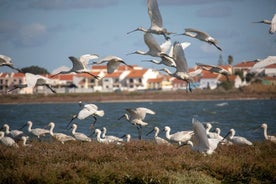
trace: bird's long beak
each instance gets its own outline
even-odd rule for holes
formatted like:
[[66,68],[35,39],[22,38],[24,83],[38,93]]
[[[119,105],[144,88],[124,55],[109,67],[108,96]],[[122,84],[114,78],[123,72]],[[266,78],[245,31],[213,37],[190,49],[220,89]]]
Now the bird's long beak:
[[131,55],[136,53],[134,52],[130,52],[132,53],[128,53],[125,55]]
[[154,129],[152,130],[145,135],[147,136],[153,132],[154,132]]
[[138,29],[138,28],[135,29],[129,32],[126,33],[128,34],[132,33],[139,30]]
[[229,131],[226,135],[227,136],[224,136],[222,140],[219,142],[223,142],[230,133]]
[[27,126],[26,122],[21,128],[18,129],[21,130],[26,126]]
[[256,126],[258,127],[252,128],[254,131],[255,133],[259,128],[260,130],[261,126]]
[[76,117],[74,115],[73,117],[67,125],[66,128],[67,130],[70,124],[71,124],[74,119],[76,119]]
[[122,120],[120,119],[125,118],[125,114],[123,115],[122,116],[118,118],[118,120]]

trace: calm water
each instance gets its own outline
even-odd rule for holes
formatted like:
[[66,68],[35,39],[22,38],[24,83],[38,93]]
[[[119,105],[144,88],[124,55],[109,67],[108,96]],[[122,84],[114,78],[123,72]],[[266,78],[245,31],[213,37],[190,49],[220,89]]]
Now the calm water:
[[[99,117],[95,128],[102,128],[104,125],[107,129],[107,134],[111,134],[121,136],[129,132],[133,138],[137,138],[137,128],[125,120],[118,120],[119,117],[125,113],[125,108],[146,107],[155,111],[157,115],[147,115],[146,120],[144,120],[150,124],[144,128],[143,138],[148,139],[154,135],[146,136],[144,135],[157,125],[161,130],[165,126],[170,126],[173,132],[181,130],[192,130],[192,125],[191,121],[194,116],[203,122],[212,122],[213,127],[212,132],[217,127],[221,128],[223,137],[228,132],[230,128],[234,128],[237,135],[244,136],[253,141],[259,140],[263,140],[263,130],[253,131],[252,129],[264,122],[268,123],[268,131],[271,135],[276,133],[276,100],[243,100],[239,101],[207,101],[161,102],[141,102],[119,103],[95,103],[99,108],[105,111],[104,117]],[[33,121],[33,127],[46,127],[50,121],[56,122],[56,127],[54,131],[68,133],[71,131],[64,128],[71,119],[72,115],[78,113],[79,107],[77,103],[65,103],[63,104],[20,104],[0,105],[0,125],[8,123],[12,129],[18,129],[29,120]],[[93,118],[89,118],[85,120],[74,120],[78,125],[78,131],[88,134],[90,133],[88,129]],[[162,131],[160,136],[165,137]],[[26,131],[27,127],[22,130]],[[219,106],[222,102],[222,106]]]

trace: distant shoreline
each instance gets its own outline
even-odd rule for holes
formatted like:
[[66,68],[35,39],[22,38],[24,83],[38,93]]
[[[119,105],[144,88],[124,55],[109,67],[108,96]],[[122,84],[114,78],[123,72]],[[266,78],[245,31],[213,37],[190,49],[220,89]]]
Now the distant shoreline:
[[253,100],[262,99],[267,100],[272,99],[276,99],[276,91],[268,92],[248,92],[232,91],[228,92],[222,91],[210,91],[208,90],[204,91],[200,90],[196,90],[190,93],[183,91],[161,92],[160,91],[152,92],[154,91],[136,92],[106,93],[74,94],[51,94],[45,95],[41,94],[31,95],[0,95],[0,104],[23,104],[46,103],[72,103],[80,101],[97,103],[102,102],[116,103],[119,102],[160,102],[167,101],[165,102],[174,101],[209,101],[216,100],[220,101],[227,100]]

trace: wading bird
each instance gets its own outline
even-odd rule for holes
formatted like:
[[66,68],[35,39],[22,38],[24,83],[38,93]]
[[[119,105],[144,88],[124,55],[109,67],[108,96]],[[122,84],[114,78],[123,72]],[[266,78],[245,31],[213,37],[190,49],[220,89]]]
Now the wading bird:
[[162,35],[164,36],[166,40],[170,38],[166,35],[175,34],[171,32],[168,32],[166,28],[163,28],[163,23],[162,18],[157,1],[158,0],[148,0],[147,2],[148,10],[148,14],[150,18],[151,24],[150,28],[148,29],[142,28],[144,27],[139,27],[136,29],[127,33],[128,34],[129,34],[136,31],[142,31],[146,33],[151,33],[155,34]]
[[218,45],[217,46],[218,42],[216,39],[212,37],[208,34],[204,32],[191,28],[186,28],[188,29],[185,29],[184,33],[180,34],[181,35],[185,35],[190,37],[195,38],[204,42],[206,42],[210,44],[215,46],[218,50],[222,51],[222,50]]
[[182,145],[183,143],[187,143],[187,141],[189,141],[194,133],[192,132],[194,131],[180,131],[173,134],[170,134],[171,130],[172,129],[168,126],[165,126],[163,130],[164,132],[165,130],[165,135],[167,140],[173,143],[178,143],[176,144]]
[[38,138],[38,139],[42,136],[44,136],[49,133],[50,133],[49,130],[44,129],[40,128],[36,128],[32,129],[32,125],[33,125],[32,121],[27,121],[27,122],[21,129],[25,127],[26,126],[28,126],[28,132],[32,134]]
[[72,124],[72,134],[76,140],[86,142],[91,142],[91,138],[90,138],[84,134],[79,132],[76,132],[77,128],[77,125],[76,124]]
[[142,51],[138,50],[134,52],[128,54],[128,55],[132,54],[149,55],[155,57],[167,56],[169,57],[166,53],[170,47],[171,46],[171,42],[170,39],[165,41],[165,42],[160,45],[158,43],[154,37],[151,33],[145,33],[144,36],[144,41],[147,46],[149,50],[147,51]]
[[104,116],[104,111],[102,110],[98,110],[98,106],[94,104],[85,104],[81,110],[80,110],[78,114],[74,115],[73,116],[71,120],[67,125],[67,129],[68,128],[72,121],[77,118],[80,120],[86,119],[87,117],[92,116],[94,118],[94,122],[91,124],[91,128],[93,128],[97,120],[97,116],[101,116],[100,117]]
[[271,21],[270,20],[266,20],[266,19],[261,21],[253,22],[254,23],[262,23],[270,25],[269,32],[271,34],[275,33],[276,31],[276,15],[275,13]]
[[53,132],[55,125],[55,123],[51,122],[47,125],[50,127],[49,133],[50,131],[50,135],[58,141],[62,143],[63,144],[65,143],[63,142],[69,141],[73,141],[77,140],[73,137],[62,133],[55,133]]
[[7,56],[3,55],[0,55],[0,67],[4,66],[8,66],[10,68],[16,70],[21,73],[23,73],[21,69],[14,67],[14,63],[13,65],[11,58]]
[[2,128],[4,129],[6,135],[10,135],[12,138],[16,139],[24,134],[24,132],[20,130],[10,130],[10,128],[8,124],[4,124]]
[[48,78],[40,75],[30,74],[32,73],[27,73],[25,74],[26,80],[26,84],[20,84],[16,85],[11,89],[7,92],[10,92],[14,90],[19,88],[20,89],[24,88],[29,87],[33,88],[39,86],[45,86],[49,89],[54,93],[56,93],[56,92],[51,86],[51,80]]
[[209,155],[213,153],[217,147],[220,141],[221,140],[216,139],[208,138],[206,132],[206,131],[202,123],[197,120],[193,119],[192,123],[193,127],[194,134],[192,140],[193,141],[188,141],[187,144],[190,145],[191,149],[198,152]]
[[142,135],[142,127],[148,125],[148,123],[143,121],[145,119],[146,115],[146,114],[150,114],[154,115],[155,113],[155,112],[147,108],[141,107],[137,107],[139,108],[132,108],[134,109],[129,108],[125,110],[130,114],[127,114],[127,113],[120,117],[119,120],[123,118],[124,118],[131,123],[137,127],[139,136],[138,137],[141,141]]
[[110,135],[106,135],[107,130],[105,126],[104,128],[103,126],[102,131],[101,137],[104,139],[110,140],[112,142],[123,142],[123,138],[120,138],[116,136]]
[[171,76],[176,78],[187,82],[188,86],[187,90],[192,91],[191,85],[189,84],[193,81],[192,77],[193,77],[200,74],[202,70],[200,69],[193,72],[188,73],[188,65],[185,56],[184,51],[182,48],[181,44],[178,42],[174,42],[173,51],[173,58],[176,64],[176,71],[173,73],[171,72],[166,68],[161,69],[160,71],[164,71]]
[[114,141],[109,140],[104,138],[101,138],[101,133],[102,133],[100,129],[95,129],[94,133],[96,134],[96,138],[97,142],[107,144],[114,142]]
[[155,132],[154,136],[154,140],[156,143],[157,144],[163,144],[170,145],[170,143],[166,140],[158,136],[158,135],[160,131],[161,130],[157,127],[154,127],[154,129],[145,135],[148,135],[152,133],[153,132]]
[[263,128],[264,132],[264,138],[269,141],[271,141],[275,143],[276,143],[276,136],[272,135],[268,135],[267,133],[267,129],[268,127],[266,123],[264,123],[259,127],[262,128]]
[[25,147],[31,147],[32,145],[31,144],[27,144],[27,140],[30,138],[27,136],[23,136],[21,137],[22,141],[22,146]]
[[17,143],[10,137],[6,137],[4,136],[4,132],[2,131],[0,131],[0,140],[3,144],[7,146],[14,147],[18,148],[19,147]]
[[85,73],[90,75],[97,79],[99,78],[99,77],[92,74],[91,72],[92,71],[88,69],[87,66],[89,60],[96,59],[98,58],[98,55],[94,54],[85,54],[87,55],[82,55],[79,59],[73,56],[70,56],[69,58],[71,61],[73,65],[73,66],[70,70],[66,71],[62,71],[58,73],[51,76],[51,78],[55,77],[56,75],[63,74],[68,74],[73,72],[76,73]]
[[235,136],[235,131],[234,129],[230,129],[230,130],[227,134],[223,139],[227,139],[230,142],[234,144],[243,145],[253,145],[251,141],[250,141],[244,137],[239,136]]
[[102,59],[98,61],[92,63],[94,64],[98,64],[107,63],[107,73],[111,74],[112,73],[118,68],[120,64],[123,64],[131,68],[133,68],[133,67],[124,62],[125,61],[121,58],[116,56],[107,56]]

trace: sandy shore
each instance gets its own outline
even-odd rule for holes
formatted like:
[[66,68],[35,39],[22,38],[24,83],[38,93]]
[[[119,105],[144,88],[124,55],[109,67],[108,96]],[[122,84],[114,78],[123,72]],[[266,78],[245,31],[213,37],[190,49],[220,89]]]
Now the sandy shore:
[[150,91],[142,92],[133,92],[111,93],[102,93],[80,94],[67,94],[33,95],[4,95],[0,96],[0,104],[9,104],[32,103],[59,103],[83,101],[90,102],[120,102],[143,101],[180,101],[203,100],[231,100],[254,99],[276,99],[276,92],[273,91],[269,92],[254,92],[234,91],[230,92],[218,91],[200,91],[194,91],[190,93],[184,91],[164,92],[154,92]]

